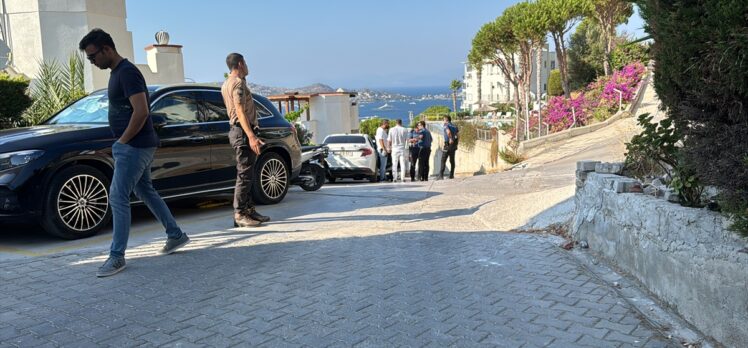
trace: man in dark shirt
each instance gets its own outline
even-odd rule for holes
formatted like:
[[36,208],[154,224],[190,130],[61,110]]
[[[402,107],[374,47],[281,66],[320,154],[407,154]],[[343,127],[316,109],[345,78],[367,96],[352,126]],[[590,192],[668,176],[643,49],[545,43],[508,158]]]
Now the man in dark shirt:
[[94,29],[79,42],[79,49],[85,51],[88,60],[100,69],[111,69],[108,91],[109,106],[108,111],[109,126],[116,140],[112,147],[112,156],[114,160],[114,170],[109,196],[113,219],[113,239],[110,250],[110,256],[97,273],[98,278],[114,275],[125,268],[125,255],[131,222],[130,197],[132,191],[144,203],[164,226],[168,237],[162,253],[168,254],[187,244],[191,239],[181,230],[165,203],[153,187],[150,176],[150,167],[159,141],[149,116],[149,98],[145,80],[137,67],[117,53],[114,42],[109,34],[100,29]]
[[448,158],[450,162],[450,167],[449,178],[453,180],[455,171],[455,156],[458,145],[458,129],[451,121],[451,116],[446,116],[442,119],[444,120],[443,129],[444,144],[439,175],[438,176],[438,180],[442,180],[443,178],[445,168]]
[[430,131],[427,129],[425,121],[419,121],[418,124],[417,136],[418,138],[417,146],[419,147],[419,156],[418,161],[419,173],[419,177],[420,181],[428,181],[428,178],[430,169],[429,162],[431,150],[432,142],[432,137]]

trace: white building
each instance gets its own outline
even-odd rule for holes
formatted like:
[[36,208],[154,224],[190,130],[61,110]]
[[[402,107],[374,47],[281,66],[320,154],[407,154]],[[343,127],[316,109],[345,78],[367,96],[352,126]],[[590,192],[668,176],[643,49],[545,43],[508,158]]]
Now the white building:
[[[56,60],[61,63],[66,63],[70,55],[77,52],[79,40],[93,28],[101,28],[112,36],[118,52],[135,63],[132,36],[126,27],[126,13],[125,0],[0,0],[0,69],[8,69],[12,73],[23,74],[33,79],[37,76],[40,67],[39,62]],[[149,84],[160,84],[184,82],[184,72],[181,46],[164,44],[146,47],[148,64],[137,64]],[[98,69],[85,61],[85,84],[88,91],[106,87],[110,72]]]
[[[504,75],[499,66],[487,62],[483,67],[481,77],[481,96],[478,96],[478,78],[476,69],[473,69],[468,63],[464,63],[464,73],[461,110],[472,111],[479,107],[479,101],[487,104],[502,103],[513,103],[515,93],[514,89]],[[556,57],[555,52],[550,52],[546,46],[542,53],[542,64],[540,73],[541,85],[542,90],[541,95],[547,93],[547,83],[550,71],[557,68]],[[536,89],[538,74],[536,67],[536,59],[533,53],[532,67],[533,65],[533,74],[531,88],[531,92],[534,97]],[[517,57],[516,62],[517,69],[519,67],[519,60]]]
[[356,93],[339,90],[335,92],[308,94],[304,95],[298,94],[289,94],[269,96],[270,100],[278,103],[278,109],[285,113],[299,109],[305,105],[309,106],[306,111],[301,117],[300,122],[305,126],[307,130],[313,133],[312,142],[316,144],[321,144],[325,137],[330,134],[353,133],[359,129],[359,109],[357,104],[353,99]]

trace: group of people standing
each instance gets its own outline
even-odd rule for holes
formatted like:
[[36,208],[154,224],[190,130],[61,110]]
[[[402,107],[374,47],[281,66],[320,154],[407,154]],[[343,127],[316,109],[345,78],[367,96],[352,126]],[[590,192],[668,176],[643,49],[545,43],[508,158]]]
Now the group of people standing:
[[[379,172],[379,180],[384,182],[387,178],[387,164],[390,156],[392,160],[392,177],[394,182],[403,181],[409,175],[413,183],[418,176],[418,181],[428,181],[430,169],[429,161],[433,139],[431,133],[427,128],[425,121],[419,121],[414,129],[409,130],[402,126],[402,120],[396,119],[396,126],[390,129],[388,120],[383,120],[377,130],[375,138],[380,163]],[[450,160],[450,168],[449,179],[454,178],[455,162],[455,155],[458,139],[458,129],[451,121],[451,117],[445,115],[443,127],[444,144],[439,175],[436,179],[443,180],[446,161]]]

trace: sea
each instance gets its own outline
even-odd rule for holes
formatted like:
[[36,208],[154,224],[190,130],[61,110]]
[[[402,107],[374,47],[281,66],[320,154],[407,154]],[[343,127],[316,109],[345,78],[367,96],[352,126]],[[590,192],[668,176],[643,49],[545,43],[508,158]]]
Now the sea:
[[[422,99],[423,96],[430,95],[451,95],[451,89],[444,87],[408,87],[406,88],[374,88],[372,89],[386,91],[390,93],[395,93],[407,96],[408,98],[404,100],[381,100],[359,103],[359,115],[361,119],[365,119],[375,117],[384,118],[392,120],[397,119],[402,119],[404,124],[408,125],[410,111],[415,117],[432,105],[443,105],[452,109],[452,102],[451,97],[447,99]],[[459,108],[459,99],[457,105]]]

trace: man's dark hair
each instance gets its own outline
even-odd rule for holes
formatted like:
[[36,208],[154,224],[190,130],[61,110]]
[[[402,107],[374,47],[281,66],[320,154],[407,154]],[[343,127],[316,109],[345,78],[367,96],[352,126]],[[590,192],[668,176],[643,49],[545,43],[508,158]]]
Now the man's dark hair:
[[402,119],[397,119],[396,121],[397,125],[402,125]]
[[110,47],[116,51],[115,45],[111,35],[99,28],[94,28],[87,34],[82,38],[79,44],[79,49],[83,50],[90,45],[94,45],[97,49],[101,49],[106,46]]
[[244,58],[241,54],[237,53],[231,53],[227,56],[226,61],[226,63],[230,71],[238,68],[239,67],[239,63],[243,61],[245,59]]
[[451,116],[444,116],[445,120],[446,118],[448,122],[451,122],[452,121]]
[[390,122],[386,119],[382,119],[381,121],[381,125],[388,125],[389,123]]
[[424,128],[426,128],[426,122],[424,121],[419,121],[418,124],[422,126]]

